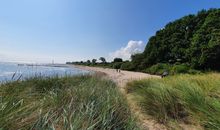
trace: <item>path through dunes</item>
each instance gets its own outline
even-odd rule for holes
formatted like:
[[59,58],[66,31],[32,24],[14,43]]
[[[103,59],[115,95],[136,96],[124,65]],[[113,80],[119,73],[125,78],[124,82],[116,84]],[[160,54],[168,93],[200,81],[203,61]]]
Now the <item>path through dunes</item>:
[[149,78],[160,78],[160,76],[157,76],[144,73],[127,71],[121,71],[119,74],[115,69],[103,68],[96,67],[80,66],[73,66],[80,69],[82,69],[97,72],[105,73],[107,77],[108,78],[114,81],[120,88],[121,92],[125,95],[127,99],[132,112],[138,119],[141,127],[144,130],[166,130],[166,127],[158,123],[142,112],[141,109],[129,94],[126,93],[125,88],[127,83],[132,81],[135,80],[139,80]]

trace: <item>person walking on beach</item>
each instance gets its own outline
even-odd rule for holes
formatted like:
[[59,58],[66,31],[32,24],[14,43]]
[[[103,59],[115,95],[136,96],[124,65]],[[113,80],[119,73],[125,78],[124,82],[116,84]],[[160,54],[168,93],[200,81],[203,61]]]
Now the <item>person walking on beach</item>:
[[117,70],[115,71],[118,73],[120,73],[120,66],[116,65],[114,65],[113,68]]

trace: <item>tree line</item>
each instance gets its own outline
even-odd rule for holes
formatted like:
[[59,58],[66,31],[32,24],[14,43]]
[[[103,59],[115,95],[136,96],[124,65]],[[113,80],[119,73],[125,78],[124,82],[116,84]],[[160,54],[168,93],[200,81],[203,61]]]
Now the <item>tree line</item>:
[[147,44],[143,53],[135,54],[131,56],[131,61],[124,61],[120,58],[115,58],[113,62],[106,62],[104,57],[99,58],[100,62],[99,64],[95,58],[91,61],[83,62],[76,62],[73,64],[82,64],[103,66],[108,67],[115,68],[119,68],[127,70],[147,72],[150,73],[161,73],[165,70],[173,72],[186,72],[198,70],[220,70],[220,9],[210,9],[208,10],[202,10],[195,14],[188,15],[169,23],[163,28],[157,31],[155,35],[150,38]]
[[95,59],[85,61],[75,62],[67,62],[66,64],[82,65],[91,66],[98,66],[100,67],[111,68],[119,69],[130,70],[128,69],[124,66],[128,63],[132,63],[128,61],[123,61],[123,59],[121,58],[114,58],[112,62],[107,62],[107,61],[104,57],[100,57],[99,60]]
[[211,9],[209,10],[203,10],[199,12],[195,15],[189,15],[182,18],[169,23],[162,29],[156,32],[156,35],[151,37],[143,53],[134,55],[132,57],[132,62],[137,70],[143,70],[149,67],[158,63],[175,64],[185,64],[194,69],[203,70],[209,69],[214,70],[220,70],[220,9]]

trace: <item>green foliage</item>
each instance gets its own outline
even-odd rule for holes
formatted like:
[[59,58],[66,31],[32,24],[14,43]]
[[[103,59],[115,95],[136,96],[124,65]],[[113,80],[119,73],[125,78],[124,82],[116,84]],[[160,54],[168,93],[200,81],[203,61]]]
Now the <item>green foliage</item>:
[[157,64],[152,66],[146,69],[145,72],[152,74],[154,74],[161,75],[164,71],[168,71],[169,72],[171,68],[172,67],[168,64],[163,63],[159,63]]
[[100,57],[99,59],[102,63],[106,63],[106,59],[104,57]]
[[170,74],[168,75],[182,74],[186,73],[193,74],[198,74],[202,72],[194,69],[191,69],[189,65],[185,64],[181,64],[177,63],[173,65],[173,64],[158,63],[158,64],[152,66],[146,69],[145,70],[144,72],[152,74],[161,75],[164,73],[162,72],[167,72]]
[[196,69],[200,69],[204,70],[205,69],[220,70],[220,9],[211,9],[207,11],[205,10],[200,11],[197,15],[189,15],[182,18],[169,23],[162,29],[156,32],[156,35],[150,38],[148,43],[143,53],[132,56],[132,62],[137,70],[143,70],[150,66],[154,65],[158,63],[170,63],[172,64],[176,62],[185,63],[190,63],[192,68]]
[[145,69],[143,68],[147,68],[145,66],[145,62],[142,62],[144,58],[143,54],[136,54],[131,56],[133,66],[136,68],[134,69],[139,71]]
[[132,63],[128,61],[127,62],[123,62],[121,66],[122,71],[123,70],[127,70],[130,71],[135,70],[135,69]]
[[165,123],[172,121],[179,122],[179,121],[183,122],[187,122],[193,124],[199,124],[205,128],[205,129],[216,130],[220,129],[220,75],[215,73],[199,75],[184,75],[172,76],[167,78],[161,79],[151,79],[139,81],[132,82],[128,84],[128,91],[130,94],[137,95],[134,97],[142,97],[137,99],[139,102],[142,109],[159,121]]
[[60,78],[56,77],[52,78],[41,78],[41,77],[29,79],[26,81],[9,83],[0,85],[0,129],[9,130],[27,129],[42,130],[60,129],[63,130],[75,130],[86,129],[93,130],[100,129],[105,130],[110,129],[114,130],[118,129],[123,130],[132,130],[137,128],[132,117],[124,98],[118,91],[116,86],[113,82],[94,76],[79,76],[75,77],[66,77]]
[[87,60],[86,64],[89,65],[91,64],[91,61],[89,60]]
[[220,14],[220,10],[217,10],[213,11],[209,11],[209,13],[205,19],[204,23],[201,26],[201,27],[194,36],[192,40],[191,50],[194,50],[189,55],[193,57],[192,61],[194,62],[194,66],[196,67],[207,68],[205,67],[211,68],[218,69],[219,64],[220,65],[219,61],[220,57],[220,39],[220,17],[219,19]]
[[174,74],[184,73],[188,73],[189,69],[190,69],[189,66],[188,66],[184,64],[179,64],[181,65],[174,65],[171,69],[171,73]]
[[113,64],[113,68],[116,69],[120,69],[122,64],[121,62],[117,62]]
[[121,58],[114,58],[113,62],[123,62],[123,59]]
[[96,64],[97,60],[96,59],[92,59],[92,64]]

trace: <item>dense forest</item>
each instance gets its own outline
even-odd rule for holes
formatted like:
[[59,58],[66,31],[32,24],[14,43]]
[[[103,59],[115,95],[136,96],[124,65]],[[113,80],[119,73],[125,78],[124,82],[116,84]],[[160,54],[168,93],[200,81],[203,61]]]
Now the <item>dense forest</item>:
[[151,37],[143,53],[134,55],[132,57],[132,61],[133,67],[139,69],[137,70],[142,70],[158,63],[166,63],[173,64],[177,63],[181,64],[184,63],[194,69],[198,69],[203,70],[205,69],[218,70],[220,69],[220,9],[211,9],[207,11],[205,10],[200,11],[197,15],[189,15],[177,20],[173,22],[168,23],[165,27],[156,32],[156,35]]
[[113,62],[109,63],[104,60],[102,56],[100,59],[101,63],[96,63],[97,59],[93,59],[92,62],[89,60],[85,62],[73,62],[73,64],[96,66],[107,67],[126,70],[139,71],[155,74],[161,74],[165,71],[169,71],[170,74],[181,73],[197,73],[201,71],[220,70],[220,9],[212,9],[208,10],[203,10],[194,15],[189,15],[169,23],[163,28],[156,32],[156,34],[150,38],[143,53],[137,54],[131,56],[131,61],[123,61],[119,58],[115,58]]

